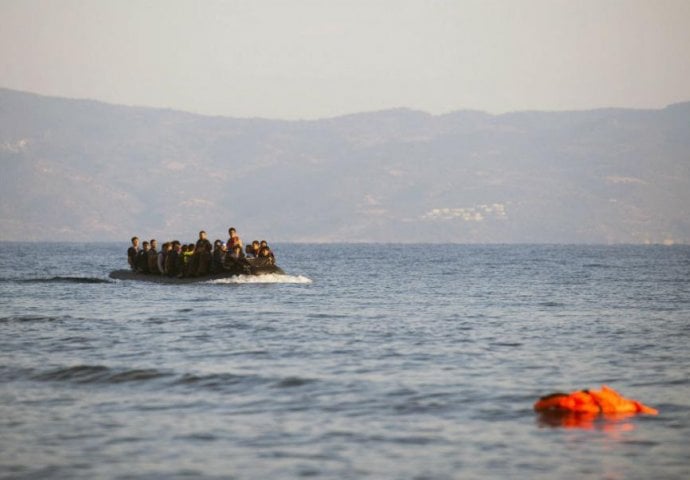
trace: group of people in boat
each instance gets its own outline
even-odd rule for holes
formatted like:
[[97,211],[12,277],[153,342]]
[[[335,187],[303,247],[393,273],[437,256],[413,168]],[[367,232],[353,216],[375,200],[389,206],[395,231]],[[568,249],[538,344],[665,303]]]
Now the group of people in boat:
[[265,240],[260,241],[254,240],[243,249],[243,244],[235,228],[231,227],[228,231],[229,237],[227,241],[223,242],[219,239],[215,240],[213,244],[208,240],[206,232],[202,230],[196,243],[183,244],[179,241],[175,240],[163,243],[159,251],[157,240],[144,241],[141,245],[138,237],[134,236],[131,240],[132,244],[127,251],[128,262],[132,271],[148,274],[166,275],[172,277],[196,277],[219,273],[226,271],[242,271],[250,262],[254,265],[275,265],[275,256]]

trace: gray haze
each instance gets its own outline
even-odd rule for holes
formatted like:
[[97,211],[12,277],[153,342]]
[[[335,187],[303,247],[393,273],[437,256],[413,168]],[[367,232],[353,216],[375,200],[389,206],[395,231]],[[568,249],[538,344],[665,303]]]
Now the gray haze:
[[455,1],[413,0],[180,1],[1,0],[0,5],[0,86],[26,91],[76,98],[90,98],[121,104],[164,107],[233,117],[318,118],[404,106],[437,114],[467,108],[497,113],[520,110],[563,110],[608,107],[658,108],[690,98],[690,3],[686,0],[459,0]]
[[147,238],[194,240],[199,229],[206,229],[212,238],[224,238],[230,225],[237,226],[245,240],[262,237],[272,241],[355,242],[690,243],[690,102],[657,110],[610,109],[556,113],[526,112],[498,115],[466,110],[438,116],[403,108],[315,121],[256,120],[201,116],[177,111],[113,106],[97,102],[48,98],[0,88],[0,240],[124,240],[134,234]]

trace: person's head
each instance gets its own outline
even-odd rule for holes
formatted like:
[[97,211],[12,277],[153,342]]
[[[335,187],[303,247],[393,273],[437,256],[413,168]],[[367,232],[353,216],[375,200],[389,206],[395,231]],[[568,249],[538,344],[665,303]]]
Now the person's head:
[[259,250],[260,246],[260,242],[257,240],[253,240],[252,243],[252,248],[255,250]]
[[182,253],[184,253],[188,252],[188,245],[184,244],[186,245],[182,245],[181,248]]
[[143,244],[143,249],[144,251],[148,251],[149,249],[149,243],[148,241],[144,241]]
[[259,256],[262,257],[266,257],[270,256],[269,252],[270,252],[268,248],[266,247],[262,247],[259,252]]
[[153,249],[156,249],[158,245],[156,239],[151,239],[150,243],[150,247]]
[[131,238],[131,242],[133,246],[137,247],[139,243],[139,238],[136,236],[135,236]]
[[237,245],[234,245],[232,249],[233,253],[238,254],[238,255],[241,254],[242,250],[241,246],[236,244]]
[[227,252],[227,245],[225,243],[221,243],[219,249],[223,252]]
[[267,241],[265,240],[261,240],[260,245],[260,247],[268,247]]
[[216,239],[214,242],[214,249],[219,249],[222,242],[220,239]]
[[202,230],[202,231],[199,232],[199,239],[202,240],[206,239],[207,237],[207,236],[206,232]]
[[230,227],[228,231],[229,236],[232,238],[234,236],[236,236],[236,229],[234,227]]
[[168,251],[171,249],[171,243],[169,242],[165,242],[162,246],[162,250],[167,252]]

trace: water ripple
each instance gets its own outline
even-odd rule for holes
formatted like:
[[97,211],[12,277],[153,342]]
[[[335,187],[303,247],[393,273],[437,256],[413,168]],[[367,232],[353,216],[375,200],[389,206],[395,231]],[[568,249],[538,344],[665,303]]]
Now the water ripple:
[[60,283],[83,284],[104,284],[113,283],[111,280],[103,278],[88,277],[54,276],[55,277],[41,278],[32,278],[17,280],[16,281],[23,283]]
[[116,369],[98,365],[79,365],[71,367],[58,368],[42,373],[33,376],[33,379],[43,381],[67,381],[79,383],[107,383],[142,382],[168,376],[169,374],[161,372],[155,369]]

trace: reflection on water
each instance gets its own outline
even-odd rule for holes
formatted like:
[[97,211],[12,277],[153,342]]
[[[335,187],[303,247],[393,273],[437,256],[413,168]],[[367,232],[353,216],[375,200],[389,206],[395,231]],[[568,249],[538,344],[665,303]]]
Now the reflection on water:
[[540,427],[593,430],[614,434],[635,430],[635,426],[631,420],[636,415],[631,413],[602,414],[586,413],[581,413],[558,411],[544,411],[537,414],[537,422]]

